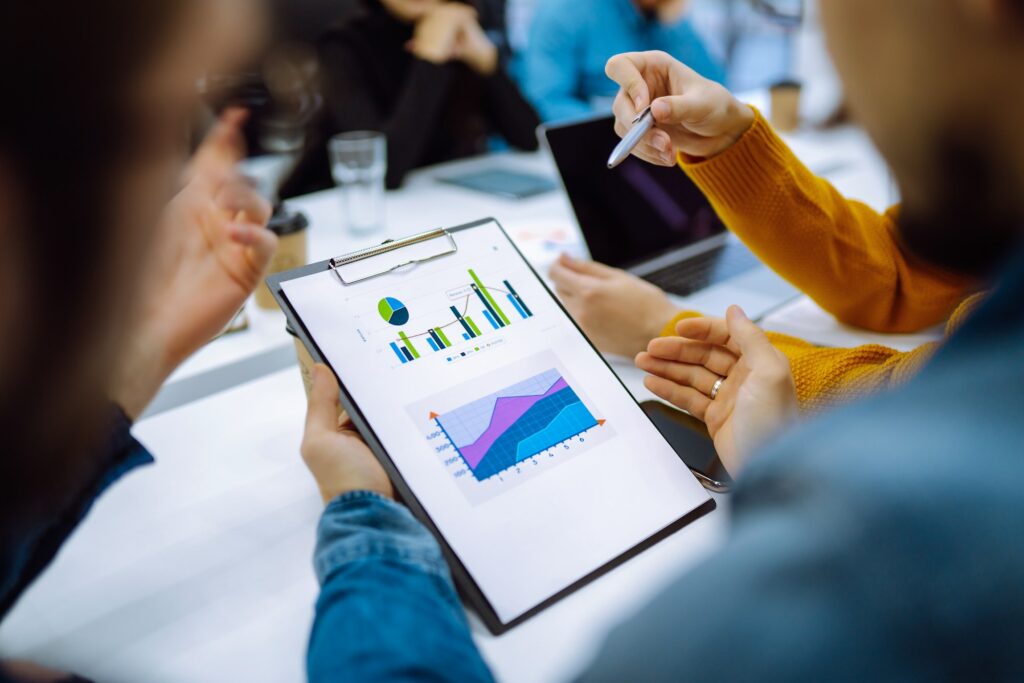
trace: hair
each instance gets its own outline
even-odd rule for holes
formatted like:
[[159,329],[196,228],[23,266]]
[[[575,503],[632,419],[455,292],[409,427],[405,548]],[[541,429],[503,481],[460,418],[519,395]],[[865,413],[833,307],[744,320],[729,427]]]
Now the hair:
[[112,338],[117,332],[115,321],[124,316],[123,293],[136,288],[116,282],[120,236],[116,223],[117,185],[133,145],[133,104],[147,67],[153,63],[190,3],[186,0],[105,0],[81,1],[7,0],[0,4],[0,24],[9,29],[0,45],[0,93],[0,178],[11,184],[5,196],[15,198],[15,207],[0,206],[8,215],[0,216],[8,251],[17,260],[19,292],[3,292],[3,298],[16,298],[17,321],[7,320],[3,341],[4,374],[0,378],[0,433],[5,442],[0,458],[0,538],[26,519],[61,503],[96,472],[97,463],[88,457],[108,428],[106,391],[113,364]]

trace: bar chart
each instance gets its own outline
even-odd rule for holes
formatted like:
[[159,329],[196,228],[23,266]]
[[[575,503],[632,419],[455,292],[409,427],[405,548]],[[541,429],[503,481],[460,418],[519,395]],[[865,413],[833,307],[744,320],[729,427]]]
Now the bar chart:
[[[513,324],[517,320],[527,320],[533,317],[533,312],[508,279],[501,280],[501,285],[485,285],[474,269],[468,269],[467,274],[470,280],[460,301],[450,304],[446,309],[452,316],[432,327],[412,333],[402,330],[398,332],[398,337],[389,343],[391,351],[402,365],[422,359],[424,354],[442,354],[457,343],[474,341],[487,334],[499,331]],[[395,297],[386,297],[380,304],[380,314],[393,325],[396,319],[410,322],[407,310]],[[447,355],[449,362],[455,359],[452,355]]]

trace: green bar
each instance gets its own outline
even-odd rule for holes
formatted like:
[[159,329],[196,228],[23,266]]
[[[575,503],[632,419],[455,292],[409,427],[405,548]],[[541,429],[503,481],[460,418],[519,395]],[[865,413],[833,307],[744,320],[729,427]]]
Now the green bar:
[[450,342],[440,327],[434,329],[435,332],[440,338],[444,343],[446,347],[450,347],[451,343]]
[[505,314],[472,269],[469,269],[469,274],[477,286],[490,304],[495,310],[506,325],[510,325],[510,320]]
[[408,349],[415,359],[419,359],[420,355],[419,354],[407,336],[404,332],[400,331],[399,333],[400,337],[405,344]]
[[469,316],[467,316],[463,319],[465,319],[471,328],[477,336],[481,336],[481,333],[479,329]]

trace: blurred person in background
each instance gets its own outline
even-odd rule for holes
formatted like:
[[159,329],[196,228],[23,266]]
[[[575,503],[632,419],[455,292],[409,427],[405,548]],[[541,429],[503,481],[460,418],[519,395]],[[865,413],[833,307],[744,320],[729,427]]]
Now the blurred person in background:
[[[732,529],[723,546],[613,632],[581,681],[662,680],[1016,680],[1024,677],[1024,656],[1017,644],[1024,620],[1024,508],[1024,458],[1024,303],[1024,134],[1017,114],[1024,105],[1024,0],[820,0],[823,26],[852,110],[892,167],[905,201],[891,226],[902,249],[927,264],[991,286],[991,292],[924,369],[906,385],[793,428],[797,397],[785,359],[737,308],[662,374],[686,393],[699,391],[683,376],[713,374],[724,381],[705,413],[721,457],[738,479],[731,506]],[[328,503],[319,530],[316,571],[322,586],[308,657],[310,680],[492,680],[491,674],[472,640],[438,544],[393,496],[384,471],[350,424],[337,425],[338,387],[329,369],[317,366],[302,454]],[[677,153],[706,158],[743,135],[751,120],[729,131],[701,127],[713,114],[693,99],[684,65],[660,55],[631,54],[614,59],[608,70],[622,87],[615,106],[620,129],[652,102],[659,103],[658,126],[637,150],[640,156],[671,165]],[[737,162],[735,173],[748,179],[761,167]]]
[[[228,111],[187,166],[187,126],[197,104],[197,83],[206,71],[236,63],[255,31],[246,2],[231,0],[154,0],[126,3],[115,0],[47,3],[9,0],[0,5],[0,24],[11,30],[0,48],[2,106],[0,110],[0,330],[0,427],[5,439],[0,461],[0,619],[47,566],[102,492],[124,474],[153,460],[129,431],[175,366],[221,331],[261,279],[277,241],[264,227],[271,208],[236,174],[244,112]],[[27,663],[0,662],[0,680],[60,681],[64,676]]]
[[713,56],[688,18],[690,0],[592,0],[584,5],[574,0],[545,0],[536,5],[522,66],[522,84],[530,100],[546,122],[577,118],[598,111],[609,110],[618,88],[605,77],[604,66],[612,55],[631,51],[661,50],[673,55],[704,76],[723,83],[726,74],[723,62]]
[[473,1],[421,0],[364,0],[363,11],[325,34],[319,44],[322,87],[326,105],[320,134],[316,136],[284,193],[289,196],[331,186],[331,182],[325,142],[334,134],[358,130],[382,131],[387,137],[387,188],[399,188],[408,173],[415,168],[487,152],[489,136],[497,134],[516,149],[537,150],[537,115],[508,75],[498,46],[481,26]]

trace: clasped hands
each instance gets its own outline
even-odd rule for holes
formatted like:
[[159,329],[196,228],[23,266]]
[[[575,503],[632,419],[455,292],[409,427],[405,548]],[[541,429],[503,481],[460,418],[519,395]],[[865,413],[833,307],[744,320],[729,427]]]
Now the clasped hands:
[[471,6],[459,3],[450,2],[438,6],[430,11],[416,23],[412,40],[407,44],[407,50],[419,58],[437,65],[460,60],[478,73],[485,76],[493,74],[498,67],[498,51],[479,24],[477,11]]

